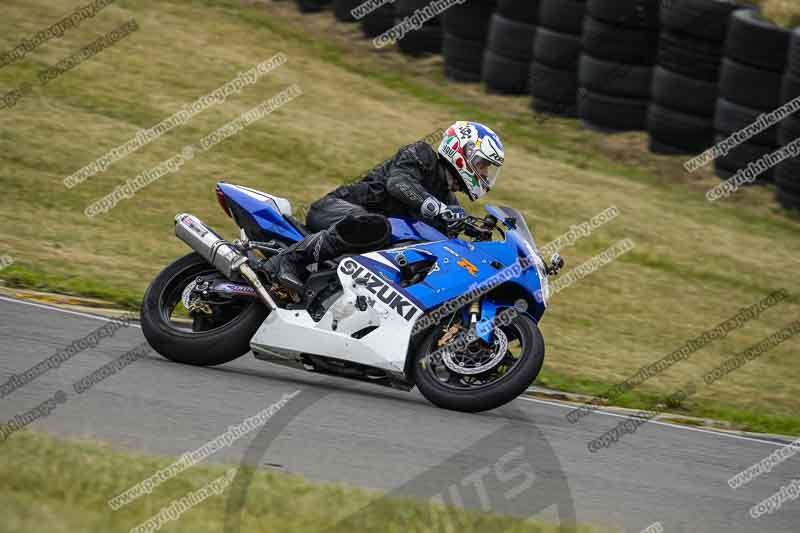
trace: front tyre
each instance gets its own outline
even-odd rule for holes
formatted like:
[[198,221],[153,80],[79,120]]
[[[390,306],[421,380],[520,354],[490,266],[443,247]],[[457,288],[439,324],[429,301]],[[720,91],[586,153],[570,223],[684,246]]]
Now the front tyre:
[[[422,394],[432,403],[439,407],[462,412],[479,412],[493,409],[506,404],[525,392],[538,375],[543,365],[545,349],[543,337],[536,323],[526,315],[518,315],[501,329],[501,334],[494,335],[495,343],[489,347],[479,340],[458,353],[446,345],[439,347],[439,340],[446,334],[443,327],[434,328],[420,345],[415,356],[414,375],[416,384]],[[463,373],[457,372],[462,367],[467,370]],[[445,350],[452,350],[444,355]]]
[[242,297],[217,305],[212,303],[206,309],[212,310],[210,315],[189,312],[182,303],[184,292],[199,277],[225,277],[197,253],[190,253],[169,265],[155,278],[146,291],[141,311],[141,325],[145,338],[156,351],[167,359],[181,363],[202,366],[218,365],[229,362],[247,353],[250,349],[250,340],[269,312],[260,301],[254,298]]

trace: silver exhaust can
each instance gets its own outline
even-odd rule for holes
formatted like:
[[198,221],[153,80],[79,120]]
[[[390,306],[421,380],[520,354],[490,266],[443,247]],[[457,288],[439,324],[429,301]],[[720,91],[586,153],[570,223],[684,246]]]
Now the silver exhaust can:
[[196,217],[182,212],[175,217],[175,232],[176,236],[199,254],[229,279],[233,279],[242,264],[246,263],[247,259],[242,255],[225,240]]

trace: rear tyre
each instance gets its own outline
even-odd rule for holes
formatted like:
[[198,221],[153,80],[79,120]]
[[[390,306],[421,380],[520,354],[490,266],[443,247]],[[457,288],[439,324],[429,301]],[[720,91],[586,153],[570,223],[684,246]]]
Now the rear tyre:
[[[536,323],[526,315],[518,315],[501,329],[507,338],[509,347],[515,346],[508,350],[505,357],[491,370],[479,375],[466,376],[450,372],[443,363],[436,361],[436,356],[430,357],[437,349],[438,340],[444,335],[442,328],[434,328],[421,344],[415,355],[414,378],[417,386],[425,398],[438,407],[463,412],[480,412],[500,407],[521,395],[535,380],[543,365],[545,349],[544,340]],[[490,374],[499,372],[502,365],[507,365],[507,369],[493,380]],[[489,383],[475,383],[482,380]]]
[[141,325],[145,338],[158,353],[169,360],[190,365],[209,366],[227,363],[249,352],[251,338],[269,313],[261,301],[247,297],[221,306],[212,306],[216,315],[195,319],[193,324],[182,324],[175,320],[175,311],[182,307],[181,296],[186,287],[198,277],[215,273],[216,269],[197,253],[191,253],[170,264],[155,278],[146,291],[141,311]]

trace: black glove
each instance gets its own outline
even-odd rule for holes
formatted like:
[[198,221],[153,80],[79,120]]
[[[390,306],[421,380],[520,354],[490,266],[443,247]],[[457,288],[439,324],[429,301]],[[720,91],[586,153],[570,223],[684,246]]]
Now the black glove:
[[447,206],[441,210],[437,216],[437,218],[447,229],[448,233],[453,234],[457,234],[462,232],[465,226],[466,212],[461,206]]

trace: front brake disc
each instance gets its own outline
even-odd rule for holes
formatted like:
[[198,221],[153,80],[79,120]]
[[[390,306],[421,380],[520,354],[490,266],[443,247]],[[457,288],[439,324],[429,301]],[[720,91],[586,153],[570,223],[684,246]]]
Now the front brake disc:
[[471,365],[466,365],[463,361],[457,362],[453,359],[458,355],[452,348],[446,347],[441,350],[442,356],[442,360],[447,368],[454,373],[464,375],[473,375],[483,373],[494,368],[505,357],[508,347],[508,339],[504,332],[498,328],[494,332],[494,342],[489,350],[490,354],[487,360],[479,364]]

